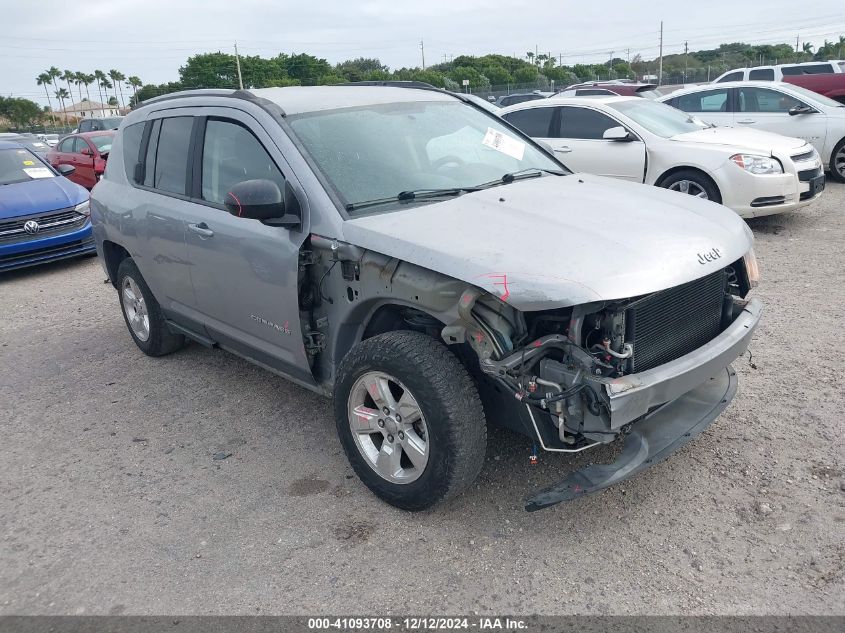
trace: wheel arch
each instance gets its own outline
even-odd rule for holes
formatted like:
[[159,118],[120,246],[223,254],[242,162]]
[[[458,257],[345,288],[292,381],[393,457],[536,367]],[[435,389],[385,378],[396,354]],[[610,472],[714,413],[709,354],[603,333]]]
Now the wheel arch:
[[106,239],[102,244],[102,249],[105,266],[108,274],[109,280],[116,289],[117,286],[117,272],[123,260],[131,257],[130,253],[122,246]]
[[723,191],[716,180],[703,168],[691,165],[678,165],[670,168],[664,171],[654,182],[654,186],[662,187],[664,182],[673,175],[685,171],[689,171],[696,172],[709,181],[719,194],[720,201],[724,199]]

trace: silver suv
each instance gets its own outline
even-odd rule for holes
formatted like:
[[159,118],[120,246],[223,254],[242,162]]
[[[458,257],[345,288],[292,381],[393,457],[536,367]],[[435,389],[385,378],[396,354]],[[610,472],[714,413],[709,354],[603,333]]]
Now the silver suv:
[[144,354],[158,356],[179,350],[188,339],[240,355],[307,388],[333,398],[337,432],[351,464],[366,486],[387,502],[410,511],[426,508],[469,487],[484,462],[488,422],[509,427],[547,452],[574,453],[619,439],[625,444],[614,464],[588,466],[531,498],[526,507],[531,511],[602,489],[659,461],[705,429],[733,399],[737,379],[729,364],[745,351],[762,312],[759,300],[745,298],[758,277],[750,230],[733,212],[714,203],[660,189],[569,172],[548,151],[505,122],[458,95],[425,88],[345,85],[179,93],[151,100],[123,120],[104,177],[91,194],[92,220],[98,250],[116,290],[130,335]]

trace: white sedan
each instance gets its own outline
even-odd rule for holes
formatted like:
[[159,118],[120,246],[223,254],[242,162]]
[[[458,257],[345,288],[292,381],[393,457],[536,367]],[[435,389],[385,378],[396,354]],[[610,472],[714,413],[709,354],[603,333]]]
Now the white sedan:
[[719,126],[750,127],[804,139],[815,147],[835,180],[845,183],[845,105],[819,94],[791,84],[767,81],[746,81],[726,84],[701,86],[677,91],[658,100]]
[[717,128],[704,123],[670,106],[637,97],[605,97],[557,98],[519,104],[502,110],[500,116],[525,133],[551,146],[558,158],[572,170],[608,176],[667,188],[724,204],[743,217],[755,217],[791,211],[807,205],[821,195],[825,182],[821,161],[815,149],[805,141],[756,130]]

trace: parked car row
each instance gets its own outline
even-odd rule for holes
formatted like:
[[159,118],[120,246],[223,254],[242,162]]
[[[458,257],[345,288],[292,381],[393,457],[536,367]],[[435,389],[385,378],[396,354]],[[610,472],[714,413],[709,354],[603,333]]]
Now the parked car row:
[[808,204],[821,195],[825,182],[821,162],[817,153],[807,141],[759,131],[714,127],[665,104],[635,97],[558,98],[525,103],[502,110],[503,118],[530,136],[547,143],[570,169],[658,186],[724,204],[744,218],[792,211]]

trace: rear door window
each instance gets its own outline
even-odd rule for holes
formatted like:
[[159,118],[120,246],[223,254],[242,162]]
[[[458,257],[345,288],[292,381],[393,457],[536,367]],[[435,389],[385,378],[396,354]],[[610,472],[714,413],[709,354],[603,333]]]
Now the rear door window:
[[568,106],[560,108],[560,122],[559,129],[554,136],[558,138],[601,140],[605,131],[610,128],[619,127],[620,123],[602,113],[586,108]]
[[674,106],[686,112],[728,112],[728,101],[729,89],[716,89],[677,96],[673,101]]
[[749,80],[760,80],[773,81],[775,77],[774,74],[774,69],[752,69],[749,73]]
[[57,148],[57,151],[65,153],[72,153],[76,137],[70,137],[72,138],[67,138],[61,141]]
[[533,137],[545,138],[550,136],[550,129],[552,117],[554,113],[554,107],[538,107],[515,111],[503,116],[504,119],[527,135]]
[[187,195],[187,181],[189,148],[194,119],[193,117],[174,117],[162,119],[155,157],[153,188],[172,193]]
[[787,113],[792,107],[804,105],[800,100],[784,93],[769,89],[750,87],[744,87],[739,89],[738,94],[738,106],[740,112],[783,113]]

